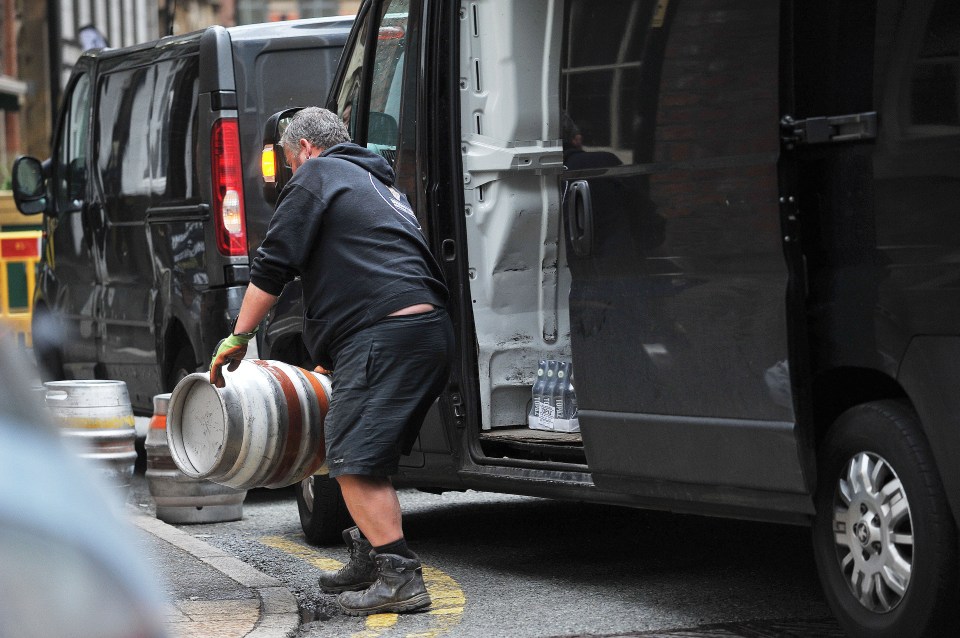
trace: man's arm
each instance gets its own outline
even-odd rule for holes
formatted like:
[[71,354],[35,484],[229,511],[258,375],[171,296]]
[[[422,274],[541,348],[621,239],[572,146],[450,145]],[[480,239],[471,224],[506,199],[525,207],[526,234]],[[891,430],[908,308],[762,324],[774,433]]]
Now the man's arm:
[[234,327],[234,334],[248,333],[254,331],[276,301],[278,297],[263,290],[252,283],[249,283]]
[[222,368],[227,365],[227,370],[231,372],[236,370],[247,351],[247,345],[253,337],[253,333],[260,322],[277,299],[276,295],[271,294],[251,283],[246,290],[234,328],[233,332],[219,343],[211,361],[209,376],[210,383],[220,388],[226,386]]

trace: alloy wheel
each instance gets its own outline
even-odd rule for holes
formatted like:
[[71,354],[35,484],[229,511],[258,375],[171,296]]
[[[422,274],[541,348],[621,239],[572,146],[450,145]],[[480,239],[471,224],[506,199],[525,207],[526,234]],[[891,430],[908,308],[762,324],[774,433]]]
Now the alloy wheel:
[[888,613],[899,605],[909,588],[913,563],[913,528],[908,499],[901,482],[892,466],[880,456],[869,452],[862,452],[853,456],[847,463],[845,472],[839,479],[834,498],[833,526],[837,558],[840,568],[851,591],[863,607],[875,613]]

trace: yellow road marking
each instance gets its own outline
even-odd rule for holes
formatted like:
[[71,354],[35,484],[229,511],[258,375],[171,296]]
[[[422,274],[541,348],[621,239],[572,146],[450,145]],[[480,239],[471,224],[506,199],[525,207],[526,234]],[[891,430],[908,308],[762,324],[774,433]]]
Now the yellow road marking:
[[338,570],[343,567],[343,563],[337,560],[324,557],[319,555],[316,551],[311,548],[285,538],[277,536],[269,536],[259,539],[262,544],[273,547],[304,560],[320,570]]
[[[449,632],[461,622],[466,600],[464,593],[457,582],[441,570],[424,565],[423,570],[424,581],[433,602],[427,613],[431,618],[430,627],[422,631],[407,634],[405,638],[437,638]],[[336,570],[343,566],[343,562],[320,555],[317,550],[291,539],[278,536],[268,536],[260,539],[261,543],[297,557],[321,570]],[[399,614],[375,614],[366,617],[364,631],[354,634],[351,638],[377,638],[385,631],[398,624]]]

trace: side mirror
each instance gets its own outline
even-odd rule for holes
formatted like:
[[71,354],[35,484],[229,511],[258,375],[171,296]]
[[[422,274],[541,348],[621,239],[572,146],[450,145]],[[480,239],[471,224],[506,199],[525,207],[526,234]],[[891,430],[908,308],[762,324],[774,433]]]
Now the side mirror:
[[263,136],[263,146],[261,154],[261,165],[263,181],[263,190],[265,198],[270,204],[275,204],[279,193],[292,176],[291,168],[286,164],[283,149],[279,143],[284,131],[294,115],[305,107],[295,107],[272,114],[265,124]]
[[32,157],[24,156],[18,158],[13,164],[12,186],[14,199],[16,207],[23,215],[32,215],[45,212],[48,207],[48,199],[46,189],[44,171],[41,162]]

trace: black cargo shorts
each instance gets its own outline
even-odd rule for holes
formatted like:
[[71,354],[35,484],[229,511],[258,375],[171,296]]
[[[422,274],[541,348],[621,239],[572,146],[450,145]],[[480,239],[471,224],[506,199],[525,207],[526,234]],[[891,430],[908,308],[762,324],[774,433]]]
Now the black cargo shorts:
[[331,477],[346,474],[373,476],[388,476],[397,473],[400,456],[410,452],[428,410],[444,387],[447,380],[454,344],[452,324],[445,309],[438,308],[426,313],[386,317],[377,323],[350,336],[335,349],[332,382],[332,398],[324,426],[327,463]]

